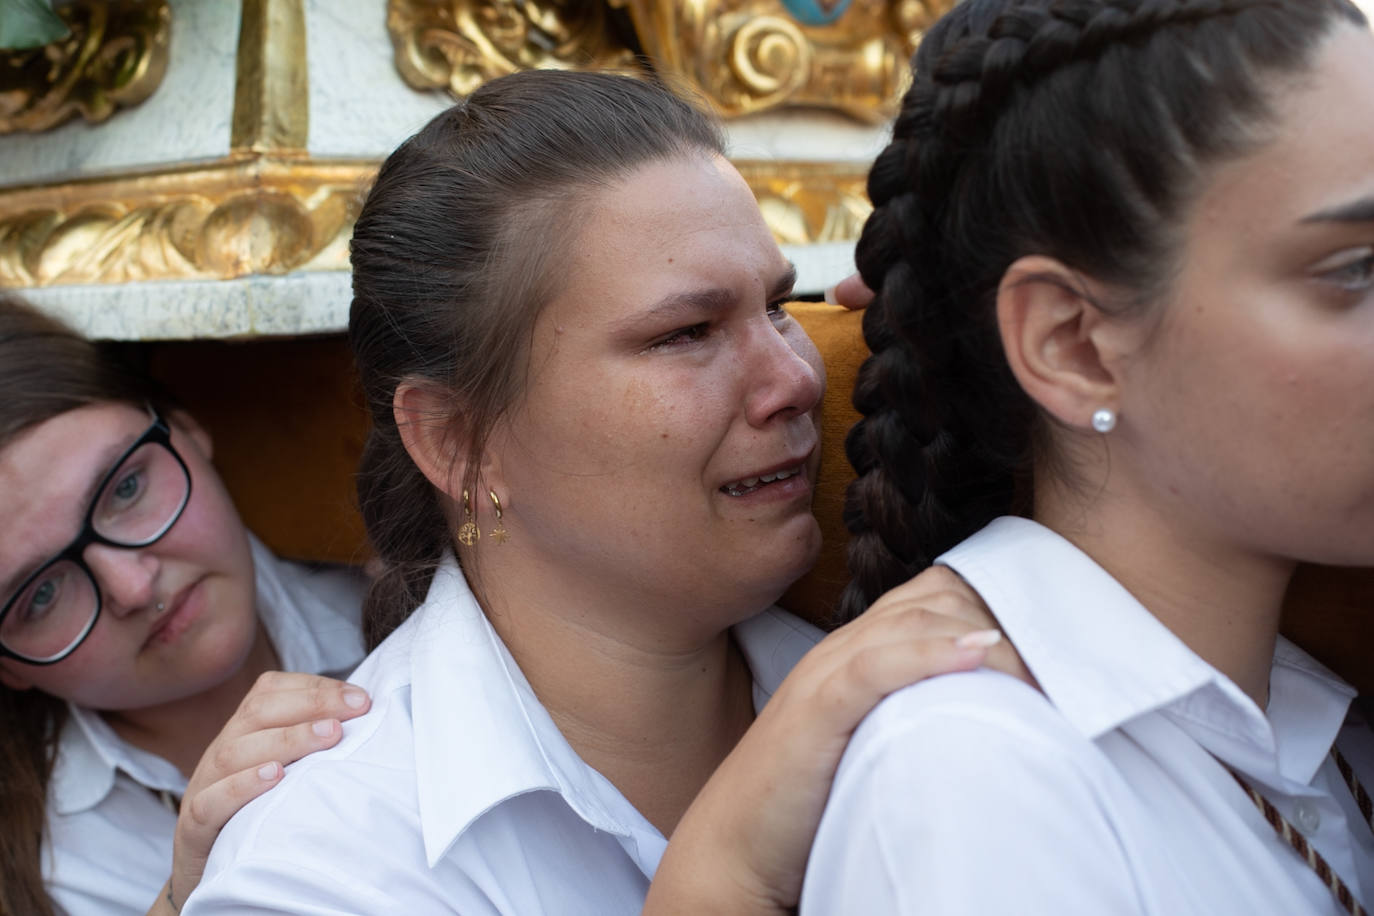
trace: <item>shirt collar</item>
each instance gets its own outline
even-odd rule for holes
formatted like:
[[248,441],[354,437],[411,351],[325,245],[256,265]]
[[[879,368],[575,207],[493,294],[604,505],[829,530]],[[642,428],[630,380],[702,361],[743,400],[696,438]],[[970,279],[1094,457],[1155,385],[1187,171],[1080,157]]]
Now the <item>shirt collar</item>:
[[357,665],[363,654],[359,620],[359,591],[363,578],[357,570],[345,567],[316,571],[307,566],[281,561],[250,532],[249,537],[254,562],[257,609],[284,671],[307,672],[342,678]]
[[[308,570],[280,561],[250,532],[249,537],[254,567],[257,609],[285,671],[345,672],[361,658],[361,642],[357,621],[357,581],[350,573],[332,578],[312,575]],[[167,760],[126,743],[96,711],[68,703],[69,719],[63,728],[49,788],[50,802],[59,814],[68,815],[97,806],[113,788],[116,772],[121,770],[138,783],[150,789],[179,795],[185,791],[186,777]]]
[[1266,780],[1282,779],[1309,782],[1338,732],[1353,690],[1283,638],[1276,651],[1268,718],[1238,686],[1199,657],[1088,556],[1059,535],[1026,518],[1000,518],[937,560],[955,570],[985,599],[1048,698],[1075,728],[1092,740],[1148,712],[1160,710],[1180,724],[1209,751],[1237,769]]
[[[582,760],[560,732],[474,598],[451,555],[438,568],[424,604],[377,650],[409,655],[417,787],[427,861],[432,868],[478,817],[510,798],[536,791],[556,791],[585,823],[641,847],[637,856],[645,873],[651,875],[665,841],[609,781]],[[772,608],[735,628],[735,636],[753,672],[755,704],[760,709],[798,658],[821,638],[821,631],[786,613]]]

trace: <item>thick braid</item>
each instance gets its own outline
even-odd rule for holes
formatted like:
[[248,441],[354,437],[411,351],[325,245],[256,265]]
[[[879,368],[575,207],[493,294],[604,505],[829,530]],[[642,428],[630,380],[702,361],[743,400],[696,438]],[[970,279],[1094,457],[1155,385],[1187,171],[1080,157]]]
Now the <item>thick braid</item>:
[[873,211],[855,253],[860,272],[877,294],[863,321],[871,355],[859,373],[854,402],[862,417],[845,443],[857,476],[846,501],[852,581],[841,600],[839,620],[847,620],[997,515],[1030,510],[1030,480],[1040,419],[1006,365],[994,312],[996,290],[1007,267],[1023,254],[1048,254],[1105,282],[1145,294],[1173,252],[1171,225],[1201,164],[1238,152],[1252,139],[1236,130],[1237,113],[1262,121],[1266,103],[1253,67],[1295,68],[1333,17],[1363,21],[1348,0],[965,0],[925,35],[914,62],[914,75],[889,145],[876,160],[868,182]]

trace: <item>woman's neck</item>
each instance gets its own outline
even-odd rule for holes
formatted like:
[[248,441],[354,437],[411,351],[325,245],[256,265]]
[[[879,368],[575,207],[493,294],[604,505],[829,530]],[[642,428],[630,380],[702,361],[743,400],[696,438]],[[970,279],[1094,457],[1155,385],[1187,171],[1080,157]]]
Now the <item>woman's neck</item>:
[[[661,639],[638,638],[650,631],[624,626],[631,617],[665,619],[666,609],[642,606],[612,610],[606,603],[562,589],[542,595],[538,583],[507,576],[502,581],[520,581],[525,587],[505,591],[493,602],[484,600],[489,619],[563,735],[582,760],[606,777],[665,836],[669,835],[696,794],[753,721],[752,677],[744,658],[726,630]],[[686,608],[676,619],[692,619]]]
[[1090,509],[1060,493],[1038,490],[1035,520],[1056,531],[1089,555],[1198,655],[1238,685],[1262,710],[1267,708],[1270,672],[1284,594],[1296,563],[1263,555],[1166,518],[1148,508],[1148,503],[1101,492]]
[[135,710],[103,713],[104,717],[118,735],[134,746],[158,755],[174,764],[188,779],[209,745],[232,716],[261,673],[280,668],[279,659],[263,626],[259,623],[256,639],[244,663],[226,680],[206,691],[162,705]]

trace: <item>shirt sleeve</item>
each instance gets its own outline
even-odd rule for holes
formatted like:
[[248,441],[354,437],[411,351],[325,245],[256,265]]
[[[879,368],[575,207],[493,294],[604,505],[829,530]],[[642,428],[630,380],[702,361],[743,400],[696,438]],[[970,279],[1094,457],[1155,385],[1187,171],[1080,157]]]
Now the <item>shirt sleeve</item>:
[[1113,827],[1111,805],[1101,786],[1104,764],[1094,745],[1069,727],[1041,695],[1015,680],[989,671],[938,678],[898,692],[883,702],[857,731],[843,759],[810,857],[802,897],[801,916],[847,913],[882,914],[1061,914],[1066,912],[1128,914],[1143,912],[1132,873]]

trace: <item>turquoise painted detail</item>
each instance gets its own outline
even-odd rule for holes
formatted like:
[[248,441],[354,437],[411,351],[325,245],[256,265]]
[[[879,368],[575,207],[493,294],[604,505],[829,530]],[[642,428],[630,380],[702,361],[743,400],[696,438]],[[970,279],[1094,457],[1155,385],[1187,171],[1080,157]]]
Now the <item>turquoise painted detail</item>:
[[810,26],[823,26],[831,24],[841,17],[850,5],[853,0],[782,0],[784,7],[802,24]]

